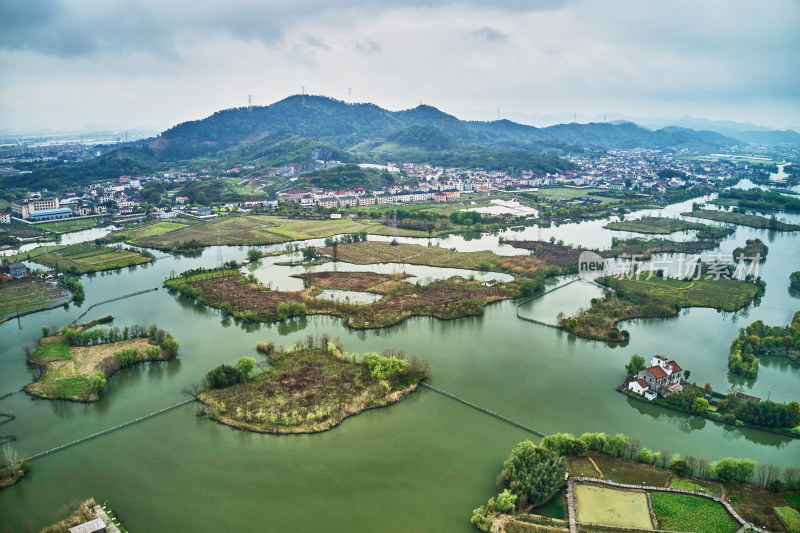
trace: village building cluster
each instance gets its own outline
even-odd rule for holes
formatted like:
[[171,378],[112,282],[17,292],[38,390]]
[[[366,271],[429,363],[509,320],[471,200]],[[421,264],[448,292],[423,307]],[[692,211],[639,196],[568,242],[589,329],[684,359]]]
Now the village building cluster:
[[[491,171],[479,168],[463,169],[405,162],[382,165],[365,164],[360,166],[385,170],[398,176],[397,182],[388,186],[371,190],[360,187],[343,190],[298,187],[278,192],[276,197],[253,200],[231,204],[244,209],[256,207],[277,207],[279,199],[306,207],[341,208],[412,202],[456,202],[466,193],[489,194],[506,191],[536,191],[542,187],[566,186],[616,190],[639,190],[649,192],[663,192],[670,189],[707,186],[729,177],[738,170],[748,170],[749,163],[724,160],[700,161],[678,157],[683,154],[644,149],[611,150],[600,156],[573,155],[566,158],[575,165],[576,169],[553,173]],[[183,170],[171,170],[156,176],[121,176],[117,179],[93,184],[71,190],[61,199],[42,193],[30,193],[27,199],[13,201],[10,213],[0,213],[0,223],[9,224],[12,217],[32,221],[40,221],[71,217],[103,215],[112,205],[119,215],[143,213],[146,202],[141,193],[142,187],[151,180],[161,180],[178,184],[215,177],[206,171],[200,174]],[[170,218],[187,211],[188,197],[177,196],[172,206],[147,206],[154,217]],[[267,175],[286,177],[295,182],[301,172],[309,170],[306,164],[268,169]],[[251,164],[225,170],[224,175],[234,175],[255,170]],[[208,206],[194,206],[190,213],[200,217],[213,216]],[[314,161],[313,169],[331,168],[343,164],[338,161]],[[674,171],[664,175],[664,168]]]

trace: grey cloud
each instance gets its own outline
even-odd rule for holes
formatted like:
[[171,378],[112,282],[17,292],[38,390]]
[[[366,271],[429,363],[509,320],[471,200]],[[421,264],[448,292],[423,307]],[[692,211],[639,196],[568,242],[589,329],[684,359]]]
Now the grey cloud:
[[331,47],[320,37],[313,35],[307,35],[305,38],[305,42],[309,45],[315,48],[326,50],[330,50]]
[[[374,16],[387,10],[412,7],[428,9],[457,6],[503,11],[540,11],[559,10],[571,0],[500,0],[488,6],[478,0],[389,0],[380,3],[361,0],[302,0],[288,4],[282,0],[231,0],[227,2],[136,0],[114,3],[95,0],[2,0],[0,4],[0,49],[15,50],[30,50],[44,54],[67,57],[84,56],[106,51],[141,50],[152,53],[174,50],[176,42],[183,40],[188,33],[196,38],[225,34],[244,40],[257,40],[269,46],[284,41],[288,29],[300,21],[318,19],[325,14],[348,12],[348,20],[356,21],[365,16]],[[324,42],[310,36],[307,44],[324,48]],[[489,32],[485,37],[490,38],[499,36]]]
[[472,35],[494,42],[503,41],[507,40],[510,36],[509,34],[503,33],[488,26],[485,26],[481,28],[472,32]]
[[382,53],[382,47],[380,43],[369,39],[365,39],[361,41],[357,40],[353,42],[353,46],[354,50],[366,54]]

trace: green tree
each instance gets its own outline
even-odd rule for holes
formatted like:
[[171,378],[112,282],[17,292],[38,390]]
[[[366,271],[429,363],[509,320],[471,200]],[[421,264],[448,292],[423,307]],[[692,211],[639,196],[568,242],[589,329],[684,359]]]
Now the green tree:
[[248,377],[255,367],[255,359],[250,357],[242,357],[237,360],[235,366],[236,370],[242,375],[245,380]]
[[562,456],[543,447],[534,445],[531,441],[523,441],[514,447],[508,459],[504,462],[500,477],[501,481],[513,494],[517,495],[520,507],[528,504],[536,506],[548,501],[563,485],[566,471],[566,459]]
[[92,392],[98,395],[105,391],[106,386],[107,382],[105,375],[100,371],[96,371],[88,376],[89,386]]
[[695,414],[702,414],[706,413],[709,408],[709,402],[705,398],[701,397],[696,397],[693,402],[691,408],[691,412]]
[[673,471],[676,475],[684,477],[690,475],[690,468],[686,460],[679,457],[677,455],[673,458],[669,465],[669,469]]
[[634,353],[631,357],[629,363],[625,367],[626,371],[628,375],[636,375],[640,371],[645,368],[645,359],[638,354]]
[[252,262],[254,262],[260,260],[262,256],[262,252],[259,250],[255,248],[250,248],[247,253],[248,259]]

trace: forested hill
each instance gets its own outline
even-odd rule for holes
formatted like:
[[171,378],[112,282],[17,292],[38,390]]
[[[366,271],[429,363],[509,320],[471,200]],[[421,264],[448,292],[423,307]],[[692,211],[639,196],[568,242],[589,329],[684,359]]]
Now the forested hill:
[[408,110],[392,112],[371,104],[350,104],[327,97],[294,95],[269,106],[231,109],[220,111],[205,119],[182,123],[162,133],[150,146],[157,150],[180,158],[214,152],[239,143],[260,139],[277,132],[287,132],[313,138],[339,148],[349,149],[366,142],[388,141],[402,137],[401,132],[413,126],[432,126],[462,146],[477,146],[495,148],[561,152],[584,148],[605,150],[611,148],[687,148],[698,151],[710,151],[739,144],[737,140],[715,133],[674,127],[651,131],[631,123],[615,124],[603,123],[581,124],[566,124],[544,128],[522,125],[505,120],[489,122],[464,121],[430,106],[420,106]]

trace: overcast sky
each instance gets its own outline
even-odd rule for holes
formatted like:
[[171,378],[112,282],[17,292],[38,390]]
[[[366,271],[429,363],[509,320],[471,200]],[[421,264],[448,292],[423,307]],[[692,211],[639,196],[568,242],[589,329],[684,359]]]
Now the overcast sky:
[[179,122],[203,118],[220,109],[246,105],[250,94],[255,105],[266,105],[302,91],[347,100],[350,87],[353,102],[371,102],[394,111],[428,103],[460,118],[490,120],[500,116],[518,119],[539,115],[593,117],[624,115],[638,117],[699,117],[740,121],[779,128],[800,126],[800,1],[674,0],[663,1],[533,0],[456,1],[236,0],[0,0],[0,131],[74,130],[100,125],[161,131]]

